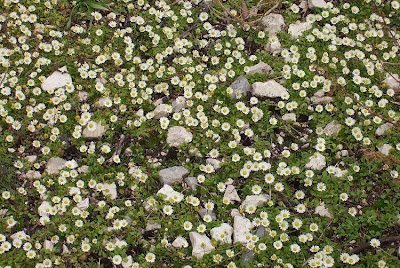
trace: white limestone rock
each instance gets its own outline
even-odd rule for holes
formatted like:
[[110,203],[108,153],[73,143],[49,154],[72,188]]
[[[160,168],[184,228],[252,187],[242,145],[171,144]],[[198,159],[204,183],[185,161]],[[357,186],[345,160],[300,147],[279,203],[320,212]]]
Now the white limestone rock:
[[176,166],[164,169],[163,169],[159,171],[159,179],[162,185],[167,184],[171,185],[175,183],[182,182],[182,179],[188,175],[189,171],[185,168],[182,166]]
[[227,185],[226,190],[225,188],[224,198],[225,198],[231,201],[236,201],[240,202],[241,200],[234,186],[232,185]]
[[201,259],[204,255],[209,253],[213,251],[215,248],[212,244],[210,239],[205,235],[202,235],[196,232],[190,232],[189,235],[191,243],[193,248],[192,252],[192,256],[194,256],[199,259]]
[[86,210],[89,206],[89,198],[85,198],[85,199],[78,203],[77,206],[80,210]]
[[192,191],[196,191],[199,184],[197,178],[195,177],[188,177],[184,179],[184,180],[187,185]]
[[393,128],[393,124],[389,123],[386,123],[382,125],[377,128],[375,133],[377,136],[381,136],[385,134],[386,131],[392,128]]
[[325,135],[330,136],[336,135],[340,132],[341,128],[341,124],[336,124],[335,121],[331,121],[330,123],[325,126],[324,130],[323,130]]
[[296,114],[294,113],[286,113],[288,114],[284,114],[282,117],[283,120],[286,121],[290,121],[288,120],[295,122],[296,122]]
[[393,147],[392,146],[388,144],[386,144],[382,145],[382,146],[378,148],[379,152],[385,155],[389,155],[391,149],[393,149]]
[[178,112],[184,108],[186,107],[186,98],[182,96],[177,97],[175,100],[172,101],[172,107],[174,112]]
[[319,8],[327,8],[327,3],[323,0],[308,0],[308,5],[310,9]]
[[188,247],[188,243],[186,239],[184,238],[185,237],[179,236],[173,241],[172,246],[176,248],[184,248]]
[[174,190],[170,185],[166,184],[157,192],[157,195],[162,195],[164,198],[164,200],[169,201],[175,202],[177,203],[183,200],[184,196],[184,195]]
[[125,258],[123,260],[121,264],[123,268],[131,268],[133,264],[133,261],[132,256],[128,255],[130,256],[128,256]]
[[249,234],[253,226],[252,222],[248,219],[240,215],[236,215],[234,218],[233,233],[234,243],[238,242],[242,243],[246,243],[246,235]]
[[281,48],[281,44],[278,37],[276,36],[272,36],[268,41],[268,42],[265,47],[265,50],[273,55],[277,55],[281,53],[282,49]]
[[220,165],[221,163],[222,162],[216,159],[211,158],[207,158],[206,161],[206,163],[212,165],[216,171],[217,170],[220,169],[221,166]]
[[324,204],[320,205],[315,208],[315,214],[317,214],[322,217],[327,217],[331,219],[334,217],[329,213],[329,212],[327,208],[326,208]]
[[170,105],[166,104],[159,104],[155,109],[153,112],[154,112],[154,118],[156,119],[160,119],[162,117],[167,117],[172,110],[172,107]]
[[177,147],[183,144],[191,142],[193,137],[192,133],[188,131],[183,127],[179,126],[176,126],[169,128],[167,136],[167,142],[170,146],[175,147]]
[[269,196],[266,194],[263,194],[259,195],[248,195],[242,203],[242,205],[241,205],[244,210],[249,206],[255,206],[256,208],[263,205],[263,204],[269,200]]
[[393,75],[389,75],[383,82],[387,84],[389,88],[394,90],[397,95],[400,91],[400,78],[398,74],[391,74]]
[[105,196],[108,196],[113,200],[117,198],[117,193],[116,184],[114,183],[111,184],[103,183],[103,189],[102,191]]
[[307,168],[314,170],[321,170],[326,167],[326,161],[325,157],[321,154],[319,153],[315,153],[315,154],[311,156],[309,162],[304,166]]
[[253,85],[252,89],[252,93],[257,96],[262,97],[275,98],[284,96],[282,95],[284,94],[288,94],[288,90],[284,87],[274,80],[270,80],[266,82],[255,82]]
[[101,122],[96,122],[96,128],[93,130],[89,130],[88,126],[87,125],[83,131],[83,135],[86,139],[87,138],[93,139],[102,137],[106,132],[107,128],[106,126],[103,126]]
[[53,242],[52,242],[49,240],[45,240],[43,244],[43,249],[47,250],[52,251],[54,246]]
[[46,172],[50,175],[57,174],[60,170],[64,168],[67,161],[61,158],[57,157],[53,157],[51,158],[50,158],[46,165]]
[[298,21],[294,24],[290,24],[289,27],[288,32],[291,36],[292,38],[296,39],[302,35],[303,33],[304,32],[311,29],[312,27],[312,23],[308,22],[302,22]]
[[262,62],[260,62],[253,66],[249,67],[248,71],[245,73],[248,75],[256,74],[272,75],[273,73],[272,67],[267,64],[261,61]]
[[239,76],[230,86],[230,89],[231,87],[233,91],[230,97],[237,98],[244,96],[251,90],[251,86],[248,81],[244,76]]
[[25,175],[26,178],[29,179],[38,179],[42,178],[42,176],[40,172],[32,170],[29,170]]
[[66,65],[58,70],[54,72],[43,82],[41,86],[43,90],[47,92],[59,88],[63,87],[67,85],[72,84],[72,80],[71,77],[67,71]]
[[278,32],[282,31],[286,25],[285,24],[283,16],[280,14],[279,14],[272,13],[267,15],[262,18],[261,23],[265,26],[265,30],[269,33],[269,35],[275,34]]
[[38,207],[38,212],[39,216],[44,217],[48,217],[50,214],[50,210],[51,212],[52,207],[49,202],[45,201]]
[[219,227],[215,227],[210,230],[210,233],[211,237],[217,241],[220,241],[221,243],[232,244],[232,239],[233,229],[230,225],[226,223],[222,223]]
[[329,103],[333,101],[333,98],[325,95],[326,93],[325,91],[321,89],[314,93],[314,94],[311,98],[311,102],[314,104],[324,104]]

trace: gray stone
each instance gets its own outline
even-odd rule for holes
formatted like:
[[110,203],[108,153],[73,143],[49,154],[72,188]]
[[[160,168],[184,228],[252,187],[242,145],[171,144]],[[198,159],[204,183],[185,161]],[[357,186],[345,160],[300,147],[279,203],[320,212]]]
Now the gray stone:
[[389,123],[386,123],[377,128],[375,133],[377,136],[381,136],[385,134],[386,131],[392,128],[393,128],[393,124]]
[[198,210],[198,212],[201,218],[202,218],[203,220],[206,215],[210,215],[213,220],[214,220],[218,219],[216,218],[216,214],[212,211],[205,208],[202,208]]
[[250,195],[246,196],[245,200],[243,201],[241,207],[242,205],[243,210],[246,210],[247,207],[253,205],[251,206],[255,206],[256,208],[263,205],[263,204],[269,200],[269,196],[266,194],[262,194],[260,195]]
[[157,195],[161,195],[160,194],[164,196],[164,200],[171,202],[179,203],[184,197],[184,195],[174,190],[170,185],[166,184],[157,192]]
[[281,44],[278,38],[276,36],[276,40],[273,41],[269,40],[265,47],[265,50],[273,55],[278,55],[281,51]]
[[172,246],[176,248],[186,248],[188,245],[188,243],[186,239],[181,236],[179,236],[173,241]]
[[183,127],[179,126],[176,126],[169,128],[167,136],[167,142],[170,146],[175,147],[177,147],[183,144],[187,143],[191,141],[193,137],[193,135]]
[[251,86],[248,81],[244,76],[240,76],[229,86],[232,88],[233,92],[231,96],[233,97],[244,96],[251,90]]
[[50,175],[56,174],[57,173],[63,168],[64,168],[67,161],[61,158],[57,157],[53,157],[47,162],[46,167],[46,172]]
[[312,24],[309,22],[301,22],[297,21],[295,24],[290,24],[289,27],[288,32],[291,36],[291,37],[295,39],[301,36],[303,33],[304,32],[311,29],[312,28]]
[[240,215],[236,215],[234,218],[233,233],[234,243],[238,242],[242,243],[246,243],[247,242],[246,237],[247,233],[248,235],[253,227],[253,226],[252,222],[248,219]]
[[394,148],[392,146],[388,144],[386,144],[382,145],[382,146],[378,148],[379,152],[385,155],[389,155],[390,150]]
[[220,163],[222,162],[216,159],[211,158],[207,158],[206,161],[206,163],[212,165],[216,171],[217,170],[220,169]]
[[393,89],[396,92],[394,93],[399,93],[400,91],[400,79],[398,74],[391,74],[393,75],[388,75],[390,76],[383,81],[383,82],[387,84],[389,88]]
[[161,225],[157,222],[153,223],[149,223],[149,221],[146,225],[146,229],[144,229],[148,232],[157,230],[161,228]]
[[166,104],[161,104],[157,106],[154,111],[154,118],[156,119],[160,119],[162,117],[167,117],[169,114],[171,110],[172,112],[172,107],[170,105]]
[[282,97],[284,93],[288,93],[287,89],[274,80],[270,80],[266,82],[256,82],[253,84],[252,93],[257,96],[264,97],[273,98]]
[[331,121],[330,123],[325,126],[324,130],[323,130],[325,135],[330,136],[336,135],[340,132],[341,128],[341,124],[336,124],[335,121]]
[[171,185],[178,182],[182,182],[182,179],[188,175],[189,171],[185,168],[182,166],[176,166],[164,169],[163,169],[159,171],[159,178],[162,185],[167,184]]
[[304,166],[307,168],[309,168],[313,170],[321,170],[326,167],[326,162],[325,158],[322,154],[318,153],[316,153],[309,158],[311,160]]
[[209,253],[213,251],[215,248],[212,244],[210,239],[205,235],[202,235],[196,232],[190,232],[189,235],[193,250],[192,251],[192,256],[194,256],[199,259],[201,259],[204,255]]
[[44,91],[48,91],[63,87],[69,84],[72,84],[72,80],[71,77],[67,71],[66,65],[58,70],[54,72],[43,82],[41,86]]
[[110,184],[106,183],[103,183],[103,189],[102,191],[105,196],[108,196],[113,200],[117,198],[117,193],[116,184],[114,183]]
[[327,8],[327,3],[323,0],[308,0],[308,5],[310,9],[319,8]]
[[215,227],[210,230],[210,233],[211,237],[217,241],[221,241],[219,242],[224,243],[231,244],[232,242],[232,237],[233,229],[230,225],[226,223],[222,223],[219,227]]
[[42,176],[40,172],[32,170],[29,170],[25,175],[26,178],[29,179],[38,179],[42,178]]
[[271,35],[271,34],[275,34],[278,32],[283,30],[285,26],[285,24],[283,16],[279,14],[272,13],[265,16],[263,17],[261,21],[261,23],[265,26],[265,30]]
[[296,114],[294,113],[286,113],[288,114],[284,114],[282,117],[283,120],[286,121],[290,121],[288,120],[296,122]]
[[331,219],[334,217],[329,213],[329,212],[327,208],[326,209],[325,205],[320,205],[315,208],[315,214],[317,214],[322,217],[327,217]]
[[93,139],[102,137],[105,133],[107,129],[105,125],[104,127],[101,122],[96,122],[96,128],[93,130],[89,130],[88,126],[87,125],[83,131],[83,136],[86,138],[93,138]]
[[[242,261],[244,264],[248,264],[254,257],[255,255],[253,251],[248,249],[246,249],[246,252],[243,257]],[[256,236],[258,236],[260,238],[266,235],[267,233],[264,226],[259,226],[256,232]]]
[[271,67],[267,64],[263,62],[259,62],[259,63],[253,66],[249,67],[248,71],[245,73],[248,75],[256,74],[272,75],[273,73],[273,71]]
[[184,179],[185,182],[189,187],[192,191],[196,191],[197,188],[199,184],[198,185],[198,181],[196,177],[188,177]]
[[229,199],[231,201],[236,201],[240,202],[241,200],[234,186],[232,185],[227,185],[226,189],[225,190],[224,198]]
[[174,112],[178,112],[183,109],[186,105],[186,99],[182,96],[177,97],[175,100],[172,101],[172,107]]

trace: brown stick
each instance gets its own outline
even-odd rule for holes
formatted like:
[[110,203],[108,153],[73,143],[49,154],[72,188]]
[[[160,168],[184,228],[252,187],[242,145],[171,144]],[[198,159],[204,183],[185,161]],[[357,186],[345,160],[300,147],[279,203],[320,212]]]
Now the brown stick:
[[[396,242],[400,241],[400,236],[392,236],[394,237],[383,238],[379,240],[381,243],[382,244],[390,243],[392,242]],[[352,253],[356,254],[361,252],[362,251],[371,247],[370,243],[368,242],[364,244],[353,249],[352,252]]]

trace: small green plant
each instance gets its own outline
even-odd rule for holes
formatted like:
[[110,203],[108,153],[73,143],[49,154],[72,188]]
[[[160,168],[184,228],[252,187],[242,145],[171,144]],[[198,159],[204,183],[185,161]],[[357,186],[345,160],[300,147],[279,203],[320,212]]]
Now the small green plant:
[[[89,16],[94,11],[108,11],[111,4],[112,3],[105,3],[101,1],[95,0],[76,0],[78,1],[73,1],[71,2],[76,4],[75,5],[72,9],[70,13],[68,21],[66,27],[68,29],[71,27],[72,19],[80,10]],[[92,23],[93,19],[93,17],[91,17],[90,21],[90,25]]]

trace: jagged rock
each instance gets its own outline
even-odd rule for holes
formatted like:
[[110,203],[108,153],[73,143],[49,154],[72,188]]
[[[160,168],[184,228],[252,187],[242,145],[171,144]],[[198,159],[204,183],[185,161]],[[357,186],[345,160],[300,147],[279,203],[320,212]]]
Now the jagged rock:
[[157,195],[164,195],[164,200],[168,201],[172,201],[177,203],[181,201],[184,197],[184,195],[174,190],[170,185],[166,184],[157,192]]
[[385,134],[385,132],[393,127],[393,124],[389,123],[386,123],[377,128],[375,133],[377,136],[381,136]]
[[308,5],[310,9],[319,8],[327,8],[327,3],[323,0],[308,0]]
[[166,104],[161,104],[157,106],[153,112],[154,112],[154,118],[156,119],[160,119],[162,117],[167,117],[170,112],[172,111],[172,107],[170,105]]
[[196,177],[188,177],[184,179],[184,180],[188,186],[189,186],[192,191],[196,191],[198,184],[199,186],[198,181]]
[[50,158],[46,165],[46,172],[50,175],[58,173],[62,168],[64,168],[67,161],[61,158],[57,157],[53,157],[51,158]]
[[326,209],[325,205],[320,205],[315,208],[315,214],[317,214],[322,217],[327,217],[331,219],[334,217],[329,213],[329,212],[327,208]]
[[42,84],[41,86],[44,91],[50,91],[58,88],[63,87],[69,84],[72,84],[72,80],[71,77],[67,71],[66,65],[51,74]]
[[212,165],[214,168],[216,170],[220,168],[220,163],[222,162],[216,159],[211,158],[207,158],[206,161],[206,163]]
[[159,179],[162,185],[167,184],[171,185],[175,183],[182,182],[182,179],[188,175],[189,171],[185,168],[182,166],[176,166],[164,169],[163,169],[159,171]]
[[296,122],[296,114],[294,113],[286,113],[288,114],[284,114],[282,117],[283,120],[286,121],[290,120]]
[[233,216],[233,218],[238,215],[240,216],[241,215],[239,210],[237,209],[232,209],[230,214],[232,218]]
[[330,136],[336,135],[340,132],[341,128],[341,124],[337,124],[333,121],[331,122],[325,126],[324,130],[323,130],[325,135]]
[[285,26],[285,24],[283,16],[280,14],[271,13],[266,16],[263,17],[261,21],[261,23],[265,26],[265,30],[268,31],[269,35],[274,34],[275,34],[278,32],[283,30]]
[[282,97],[283,94],[287,94],[288,93],[287,89],[274,80],[270,80],[266,82],[255,82],[253,85],[252,89],[252,93],[257,96],[273,98]]
[[220,227],[215,227],[210,230],[210,233],[211,237],[217,241],[221,241],[219,242],[224,243],[231,244],[232,242],[232,238],[233,229],[229,224],[225,223],[224,223],[219,226]]
[[43,245],[43,249],[51,251],[53,250],[54,244],[49,240],[45,240]]
[[85,199],[78,203],[77,206],[80,210],[86,210],[89,206],[89,198],[85,198]]
[[88,93],[85,91],[79,91],[78,93],[78,97],[80,102],[86,102],[88,98]]
[[205,208],[202,208],[197,211],[203,220],[206,215],[210,215],[213,220],[216,220],[216,214],[212,211]]
[[278,38],[278,37],[275,36],[275,40],[274,38],[273,41],[269,40],[265,47],[265,50],[273,55],[278,55],[281,51],[281,44]]
[[30,156],[26,156],[26,158],[29,163],[33,163],[37,160],[37,156],[35,155],[28,155]]
[[231,96],[233,97],[244,96],[251,90],[251,86],[248,81],[244,76],[240,76],[229,86],[231,87],[233,91]]
[[246,73],[247,75],[251,75],[256,73],[259,74],[272,75],[273,73],[273,69],[267,64],[261,61],[257,64],[253,66],[249,67],[248,71]]
[[250,232],[253,227],[253,226],[252,222],[248,219],[240,215],[236,215],[234,218],[233,235],[234,239],[234,243],[238,242],[242,243],[246,243],[246,235]]
[[84,165],[78,168],[78,172],[81,173],[86,174],[88,171],[89,167],[86,165]]
[[64,244],[63,245],[62,250],[63,248],[62,253],[63,254],[69,254],[70,252],[69,248]]
[[325,94],[324,90],[320,89],[322,90],[317,91],[311,98],[311,102],[314,104],[324,104],[329,103],[333,101],[333,98],[329,96],[325,96]]
[[309,22],[302,22],[298,21],[294,24],[290,24],[289,27],[288,32],[291,36],[291,37],[296,39],[296,38],[300,37],[303,33],[304,32],[311,29],[312,28],[312,24]]
[[26,178],[29,179],[38,179],[42,178],[42,176],[40,172],[32,170],[29,170],[25,175]]
[[186,248],[188,246],[188,242],[187,241],[184,237],[180,236],[179,236],[173,241],[172,246],[176,248]]
[[88,126],[87,125],[83,131],[83,136],[86,138],[98,138],[102,137],[105,133],[107,129],[105,125],[104,127],[101,122],[96,122],[96,128],[93,130],[89,130]]
[[397,95],[400,91],[400,79],[398,74],[391,74],[393,75],[388,75],[390,76],[383,81],[383,82],[387,84],[389,88],[393,89]]
[[170,146],[175,147],[177,147],[185,143],[192,141],[193,135],[183,127],[179,126],[175,126],[168,129],[167,142]]
[[104,195],[108,196],[113,200],[117,198],[117,195],[116,184],[114,183],[111,184],[103,183],[103,189],[102,191]]
[[304,166],[307,168],[309,168],[313,170],[321,170],[326,167],[326,162],[325,158],[322,154],[318,153],[316,153],[308,159],[310,159],[310,161]]
[[[242,262],[245,264],[247,264],[254,258],[255,254],[252,250],[247,249],[245,254],[244,254]],[[264,226],[260,226],[257,228],[256,235],[257,236],[260,238],[266,235],[267,233],[267,232]]]
[[52,207],[49,202],[45,201],[38,207],[38,212],[39,216],[44,217],[48,217],[50,215],[50,211],[52,208]]
[[172,107],[174,112],[178,112],[183,109],[186,105],[186,99],[182,96],[177,97],[175,100],[172,101]]
[[225,190],[224,198],[225,198],[231,201],[236,201],[240,202],[241,200],[234,186],[232,185],[228,185]]
[[210,253],[211,252],[215,249],[213,245],[212,246],[211,241],[206,235],[202,235],[196,232],[190,232],[189,235],[191,243],[193,248],[192,252],[192,256],[194,256],[200,259],[206,254]]
[[153,223],[149,223],[149,221],[146,225],[146,229],[144,230],[148,231],[146,232],[153,231],[157,230],[161,228],[161,225],[157,222]]
[[256,208],[263,205],[263,204],[269,200],[269,196],[266,194],[263,194],[259,195],[248,195],[242,203],[241,207],[245,210],[248,206],[252,205],[256,207]]
[[379,152],[385,155],[389,155],[390,150],[394,148],[392,146],[388,144],[386,144],[382,145],[382,146],[378,148]]

